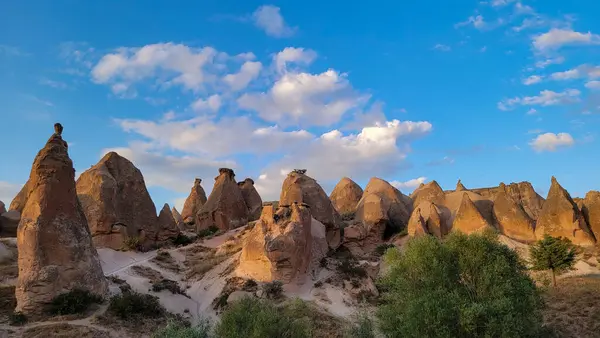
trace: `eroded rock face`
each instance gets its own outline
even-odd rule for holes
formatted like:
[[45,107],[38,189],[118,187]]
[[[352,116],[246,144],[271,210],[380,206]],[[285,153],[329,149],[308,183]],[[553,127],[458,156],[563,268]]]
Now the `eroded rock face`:
[[328,250],[328,246],[325,236],[325,226],[312,217],[308,205],[294,202],[290,206],[280,207],[276,210],[269,204],[265,205],[260,218],[248,236],[243,246],[237,271],[238,275],[264,282],[278,280],[286,283],[293,282],[303,283],[311,275],[315,275],[319,266],[319,260],[325,256]]
[[165,243],[166,243],[170,240],[177,238],[180,232],[174,217],[168,204],[164,204],[164,205],[158,216],[158,229],[156,237],[156,240],[159,245]]
[[330,199],[335,209],[342,215],[350,215],[355,214],[357,205],[361,198],[363,193],[363,189],[361,187],[348,177],[343,177],[338,183],[335,187],[330,195]]
[[0,200],[0,237],[16,237],[16,231],[20,217],[19,212],[15,210],[8,212],[4,203]]
[[98,163],[83,173],[77,181],[77,192],[88,221],[95,245],[115,249],[122,249],[125,241],[130,238],[139,240],[144,247],[150,247],[156,243],[157,225],[156,208],[147,190],[143,176],[140,170],[134,166],[132,162],[114,152],[109,152]]
[[471,189],[471,191],[476,193],[487,199],[494,200],[499,192],[503,191],[515,202],[520,205],[530,218],[536,220],[544,202],[544,200],[540,195],[536,193],[531,183],[525,181],[523,182],[507,184],[503,190],[500,186],[496,187],[475,189]]
[[174,220],[177,226],[180,231],[184,231],[188,230],[184,221],[181,215],[178,210],[174,207],[173,207],[171,211]]
[[236,182],[233,170],[225,168],[220,168],[219,175],[215,179],[215,183],[212,191],[207,201],[199,210],[197,216],[196,225],[197,231],[214,226],[226,231],[245,225],[248,221],[248,210],[241,191]]
[[468,192],[463,192],[461,203],[454,217],[452,228],[452,231],[460,231],[466,234],[469,234],[483,231],[488,228],[492,228],[489,222],[483,216],[470,198]]
[[534,228],[535,224],[534,220],[530,218],[521,205],[516,202],[513,198],[509,196],[506,190],[507,187],[501,183],[499,187],[499,190],[495,197],[493,208],[494,216],[499,230],[503,234],[510,238],[523,242],[532,242],[536,240]]
[[45,146],[37,155],[34,161],[27,185],[32,188],[27,194],[18,229],[18,262],[19,274],[16,290],[17,306],[15,310],[22,312],[29,317],[34,317],[42,312],[50,301],[58,295],[76,288],[83,289],[102,296],[108,291],[107,282],[103,274],[98,256],[94,247],[84,212],[78,199],[74,177],[75,173],[72,162],[68,155],[66,144],[59,134],[54,134]]
[[457,182],[456,186],[455,191],[463,191],[467,190],[465,186],[462,183],[460,179]]
[[408,231],[409,235],[416,236],[427,234],[432,235],[440,239],[444,237],[449,233],[450,229],[448,222],[448,215],[444,215],[442,210],[443,206],[437,206],[433,203],[424,201],[413,211],[408,223]]
[[341,219],[339,214],[335,209],[332,203],[320,185],[312,178],[306,175],[306,170],[293,170],[286,178],[283,183],[279,202],[279,206],[289,206],[295,202],[300,203],[304,203],[308,205],[313,218],[324,224],[326,228],[327,238],[330,248],[337,248],[340,244],[340,231]]
[[1,201],[0,202],[0,215],[6,212],[7,212],[5,205],[5,203]]
[[243,197],[246,204],[248,208],[249,214],[249,221],[254,221],[259,219],[261,214],[262,208],[262,200],[260,196],[254,186],[254,182],[251,178],[247,178],[243,181],[238,183]]
[[424,185],[412,194],[413,205],[416,206],[420,205],[422,201],[432,202],[436,204],[444,204],[445,196],[444,192],[437,182],[434,180]]
[[194,184],[188,197],[185,202],[182,210],[181,215],[183,219],[186,224],[194,225],[196,220],[196,216],[201,207],[206,203],[207,199],[206,194],[202,186],[201,187],[202,180],[196,177]]
[[583,205],[581,209],[585,219],[588,224],[590,229],[594,235],[597,241],[600,237],[600,192],[596,191],[589,191],[586,195],[583,201]]
[[537,238],[541,238],[546,234],[556,237],[560,236],[568,238],[576,245],[589,246],[595,244],[595,239],[588,226],[583,215],[569,194],[558,182],[556,178],[552,177],[550,190],[537,220],[535,232]]

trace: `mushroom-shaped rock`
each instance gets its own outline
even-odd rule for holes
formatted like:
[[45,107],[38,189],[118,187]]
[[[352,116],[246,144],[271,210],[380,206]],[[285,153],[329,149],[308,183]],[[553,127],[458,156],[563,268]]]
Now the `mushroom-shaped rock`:
[[219,176],[216,177],[212,192],[206,202],[199,210],[197,214],[196,227],[198,231],[214,226],[226,231],[248,224],[248,209],[244,200],[242,193],[235,180],[235,175],[233,170],[226,168],[219,168]]
[[600,192],[596,191],[589,191],[586,195],[583,201],[581,209],[585,219],[589,226],[597,241],[600,237]]
[[103,297],[108,290],[97,252],[94,247],[85,215],[77,196],[75,181],[75,171],[71,160],[68,155],[66,144],[60,135],[54,134],[35,158],[27,185],[32,188],[27,194],[18,229],[17,239],[19,272],[16,290],[17,305],[15,311],[22,312],[30,318],[40,315],[50,301],[57,296],[74,289],[82,289]]
[[240,187],[244,200],[248,208],[249,216],[249,221],[254,221],[259,219],[261,214],[262,208],[262,199],[257,191],[254,186],[254,182],[251,178],[246,178],[243,182],[238,182],[238,186]]
[[335,187],[330,195],[330,199],[335,209],[342,215],[351,215],[355,214],[357,205],[361,198],[363,193],[363,191],[361,187],[348,177],[343,177],[338,183]]
[[282,185],[282,190],[280,195],[279,206],[289,206],[295,202],[307,204],[310,208],[310,212],[315,219],[324,224],[326,228],[327,240],[331,248],[337,248],[340,244],[340,231],[341,219],[339,214],[335,209],[331,201],[317,181],[306,175],[306,170],[302,169],[297,169],[288,174]]
[[293,202],[290,206],[280,207],[276,210],[271,204],[265,204],[260,218],[247,237],[242,248],[237,274],[260,281],[267,281],[279,280],[286,283],[293,282],[303,283],[310,274],[316,275],[319,265],[319,261],[327,254],[328,246],[325,236],[325,226],[312,217],[308,205]]
[[202,181],[200,178],[196,178],[193,186],[190,193],[185,202],[182,210],[181,215],[183,219],[186,224],[194,225],[196,220],[196,215],[200,209],[207,201],[206,193],[201,185]]
[[180,232],[174,217],[168,204],[164,204],[164,205],[158,216],[158,226],[156,238],[157,244],[163,244],[168,241],[176,238],[179,236]]
[[462,183],[460,179],[457,182],[456,186],[455,191],[463,191],[467,190],[465,186]]
[[430,182],[429,182],[422,187],[415,191],[412,196],[413,204],[415,207],[420,205],[424,201],[431,202],[437,204],[443,204],[445,199],[444,191],[435,180]]
[[176,207],[172,207],[171,212],[173,216],[173,218],[177,226],[180,231],[185,231],[187,230],[185,222],[184,222],[182,217],[178,210],[177,211]]
[[452,231],[460,231],[467,234],[484,231],[486,229],[491,227],[490,223],[482,215],[470,198],[468,192],[463,192],[461,203],[455,215],[452,226]]
[[109,152],[95,165],[81,174],[77,181],[77,192],[88,221],[95,245],[99,247],[105,247],[117,250],[124,247],[124,241],[131,238],[139,240],[141,245],[147,248],[153,245],[156,238],[157,225],[156,208],[147,190],[142,173],[133,163],[115,152]]
[[494,200],[493,211],[498,228],[501,233],[512,239],[523,242],[532,242],[536,240],[534,228],[534,220],[531,219],[519,203],[518,204],[506,193],[504,183],[499,186],[501,190],[497,193]]
[[551,180],[551,186],[546,200],[543,205],[536,224],[536,238],[542,238],[545,234],[556,237],[561,236],[570,239],[575,245],[589,246],[595,244],[595,239],[588,226],[583,215],[569,194],[558,182],[554,176]]

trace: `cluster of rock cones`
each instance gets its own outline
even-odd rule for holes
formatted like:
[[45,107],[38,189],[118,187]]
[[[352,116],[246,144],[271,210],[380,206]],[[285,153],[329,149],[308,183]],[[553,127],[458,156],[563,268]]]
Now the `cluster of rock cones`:
[[535,192],[530,183],[524,182],[483,189],[468,189],[459,181],[455,190],[446,192],[434,181],[422,185],[408,197],[386,181],[378,178],[371,178],[364,190],[349,178],[342,178],[329,197],[317,182],[306,174],[306,170],[293,170],[284,180],[278,206],[273,203],[263,203],[250,178],[237,183],[232,169],[221,168],[208,199],[199,179],[196,179],[181,213],[165,204],[158,215],[146,187],[142,173],[128,160],[113,152],[107,154],[95,165],[80,175],[77,181],[66,143],[61,136],[61,126],[36,156],[27,182],[6,211],[4,204],[0,202],[0,231],[6,236],[17,233],[19,274],[17,290],[17,310],[30,314],[36,312],[53,297],[75,288],[82,288],[97,294],[107,293],[107,286],[95,248],[128,249],[148,249],[157,247],[179,236],[182,231],[200,231],[213,227],[225,231],[249,224],[254,224],[243,245],[238,270],[245,275],[261,281],[281,280],[287,282],[300,281],[318,271],[319,261],[331,250],[344,246],[356,255],[370,253],[388,237],[405,230],[412,236],[427,234],[442,238],[452,231],[471,233],[493,228],[509,238],[526,243],[532,242],[546,234],[565,237],[582,246],[593,245],[600,234],[600,193],[592,191],[583,199],[573,200],[553,176],[550,190],[545,200]]

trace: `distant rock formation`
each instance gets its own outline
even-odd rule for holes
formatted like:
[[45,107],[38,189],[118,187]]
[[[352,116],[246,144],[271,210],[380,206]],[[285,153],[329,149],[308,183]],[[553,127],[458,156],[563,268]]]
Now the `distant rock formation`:
[[7,212],[5,205],[5,203],[1,201],[0,202],[0,214],[2,214],[6,212]]
[[450,232],[449,214],[443,214],[443,205],[437,206],[433,202],[422,201],[419,205],[413,212],[408,223],[408,234],[415,236],[426,234],[432,235],[438,238],[443,238]]
[[428,203],[432,202],[440,205],[444,204],[445,198],[444,192],[437,182],[434,180],[425,184],[413,193],[411,197],[413,201],[413,205],[416,207],[420,205],[424,201],[428,202]]
[[329,246],[334,249],[340,245],[340,231],[341,219],[339,214],[335,209],[331,201],[322,188],[314,179],[306,175],[306,169],[296,169],[288,174],[283,183],[279,203],[280,207],[292,205],[294,202],[307,204],[313,217],[326,226],[327,239]]
[[156,240],[159,243],[165,243],[170,240],[177,238],[179,236],[180,232],[179,228],[178,228],[174,217],[171,211],[169,204],[165,203],[159,214],[158,219],[158,227],[157,231]]
[[588,226],[583,215],[569,194],[558,182],[555,177],[552,177],[550,190],[537,220],[535,232],[537,238],[541,238],[546,234],[556,237],[560,236],[568,238],[576,245],[589,246],[595,244],[595,239]]
[[497,226],[499,231],[506,236],[521,242],[532,242],[536,240],[534,226],[535,228],[535,221],[529,217],[521,205],[516,202],[513,198],[508,195],[506,187],[502,182],[494,199],[493,211]]
[[233,169],[223,168],[219,168],[219,175],[215,179],[214,186],[210,195],[205,204],[201,206],[197,214],[196,227],[198,231],[213,226],[225,231],[239,227],[247,224],[248,220],[248,209],[244,200],[242,193],[235,180],[235,175]]
[[246,239],[242,249],[237,274],[249,278],[265,282],[277,280],[287,283],[292,282],[304,283],[310,275],[316,275],[320,260],[325,256],[328,250],[328,246],[325,236],[325,226],[312,217],[308,205],[301,203],[293,202],[290,206],[280,207],[276,210],[269,204],[264,206],[260,219],[255,225]]
[[390,235],[403,229],[407,226],[411,211],[404,201],[406,196],[386,181],[375,177],[368,182],[362,197],[358,204],[355,218],[356,222],[344,229],[344,245],[354,253],[369,252],[376,248],[382,241],[386,235]]
[[338,183],[333,190],[329,197],[335,209],[342,215],[351,215],[355,214],[357,205],[361,198],[363,193],[363,189],[351,179],[347,177],[343,177]]
[[596,191],[589,191],[586,195],[584,200],[580,209],[584,216],[584,218],[588,225],[596,240],[600,240],[600,192]]
[[181,215],[177,209],[175,208],[177,207],[172,207],[171,214],[172,212],[173,218],[177,226],[180,231],[184,231],[188,230],[184,221]]
[[132,162],[114,152],[109,152],[95,165],[81,174],[77,182],[77,192],[88,221],[95,245],[99,247],[105,247],[117,250],[124,248],[124,242],[128,239],[135,239],[143,246],[147,248],[154,246],[157,232],[157,225],[156,208],[147,190],[142,173]]
[[107,282],[102,271],[97,252],[94,247],[84,212],[78,199],[74,177],[75,173],[72,162],[68,155],[66,143],[59,134],[54,134],[36,156],[26,186],[31,188],[26,194],[17,236],[19,274],[16,289],[17,305],[15,311],[22,312],[30,318],[40,315],[50,301],[55,297],[76,288],[83,289],[102,296],[108,292]]
[[181,215],[183,219],[186,224],[194,225],[196,220],[196,215],[200,209],[207,201],[206,193],[201,185],[202,181],[200,178],[195,178],[194,184],[188,197],[185,202],[182,210]]
[[0,237],[16,237],[16,232],[19,220],[20,220],[20,213],[15,210],[7,211],[4,203],[0,200]]
[[483,231],[488,228],[493,228],[489,222],[483,216],[470,198],[468,193],[463,191],[461,203],[454,217],[452,225],[452,231],[460,231],[466,234],[469,234]]
[[254,221],[259,219],[261,214],[262,208],[262,199],[257,191],[254,186],[254,181],[247,177],[244,181],[238,182],[238,186],[240,187],[244,200],[248,208],[249,214],[249,221]]
[[462,191],[467,190],[465,186],[462,183],[460,179],[457,182],[456,186],[455,191]]
[[504,191],[513,201],[522,206],[524,210],[531,219],[537,219],[540,211],[541,211],[544,200],[540,195],[536,193],[531,183],[525,181],[523,182],[507,184],[504,189],[499,188],[501,186],[488,188],[471,189],[470,191],[474,192],[490,200],[494,200],[496,196],[500,191]]

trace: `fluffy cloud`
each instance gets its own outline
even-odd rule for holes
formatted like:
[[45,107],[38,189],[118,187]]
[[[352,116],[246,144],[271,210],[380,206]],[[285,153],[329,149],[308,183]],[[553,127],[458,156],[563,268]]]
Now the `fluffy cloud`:
[[536,84],[541,82],[543,78],[542,76],[534,75],[533,75],[523,80],[523,84],[528,85]]
[[455,24],[455,28],[472,25],[477,29],[481,30],[488,26],[488,23],[486,23],[483,16],[481,15],[477,15],[475,16],[470,16],[466,21]]
[[198,112],[209,111],[215,112],[219,110],[222,104],[222,101],[220,96],[216,94],[210,96],[206,99],[201,98],[195,101],[191,105],[192,109]]
[[598,66],[584,65],[579,66],[579,67],[565,71],[561,72],[556,72],[551,75],[552,80],[566,80],[577,79],[586,77],[590,79],[600,78],[600,67]]
[[590,81],[585,84],[585,85],[586,88],[591,89],[595,89],[593,90],[600,89],[600,81]]
[[288,37],[294,34],[297,28],[288,26],[280,12],[280,8],[275,6],[266,5],[258,8],[252,15],[253,22],[256,26],[265,31],[266,34],[270,36],[279,38],[284,37]]
[[433,49],[438,50],[443,52],[447,52],[451,51],[451,47],[443,44],[436,44],[433,48]]
[[569,147],[573,146],[575,142],[573,138],[570,134],[566,133],[560,133],[556,134],[552,133],[545,133],[539,135],[529,143],[532,148],[538,152],[550,151],[551,152],[555,151],[559,148]]
[[326,126],[338,122],[344,114],[368,101],[369,96],[356,93],[345,75],[331,69],[319,74],[301,73],[286,73],[281,76],[266,93],[251,93],[242,95],[237,101],[238,105],[243,109],[256,111],[262,119],[287,125],[301,124],[306,125]]
[[241,67],[238,73],[233,74],[229,74],[224,77],[224,82],[230,86],[233,91],[238,91],[244,89],[249,85],[251,81],[257,78],[262,68],[262,64],[260,62],[246,61]]
[[20,190],[22,186],[23,185],[17,184],[15,184],[3,181],[0,181],[0,201],[4,202],[6,206],[6,209],[8,209],[9,205],[14,197],[17,195]]
[[274,56],[274,63],[278,72],[283,73],[287,68],[288,63],[294,63],[298,64],[307,65],[311,64],[317,56],[317,53],[313,50],[301,48],[287,47],[282,51],[278,53]]
[[574,103],[579,101],[580,91],[576,89],[568,89],[562,92],[556,92],[548,90],[544,90],[540,92],[540,95],[536,96],[516,97],[511,99],[507,99],[498,103],[498,108],[505,111],[514,108],[516,105],[533,106],[537,105],[542,106],[548,106]]
[[549,32],[535,36],[532,43],[534,48],[539,51],[557,50],[565,46],[574,45],[585,45],[600,44],[600,36],[590,32],[586,33],[577,32],[571,29],[552,28]]
[[418,178],[412,179],[404,182],[396,181],[392,181],[389,183],[393,186],[406,193],[407,192],[412,191],[417,188],[420,184],[424,183],[427,179],[426,177],[420,177]]
[[491,6],[494,7],[502,7],[507,5],[517,0],[492,0],[490,3]]

